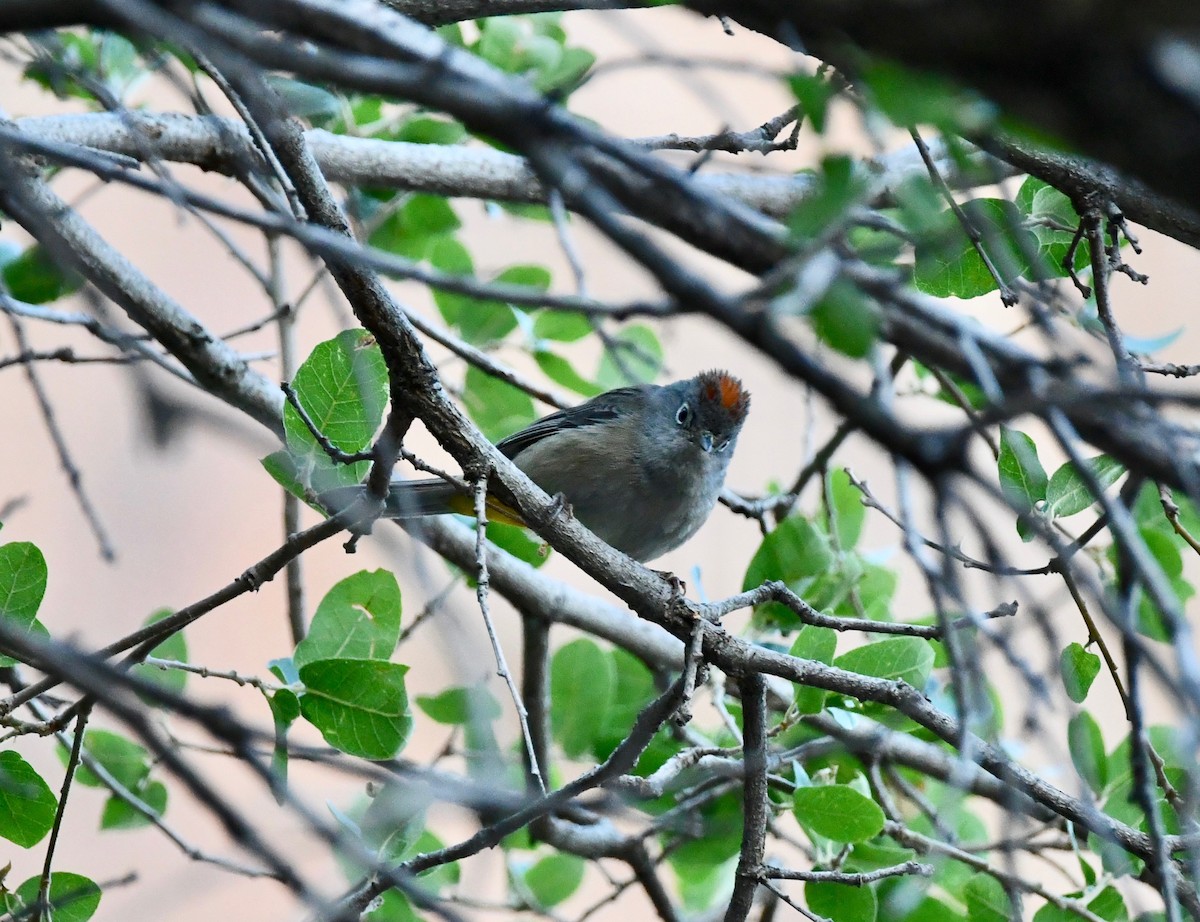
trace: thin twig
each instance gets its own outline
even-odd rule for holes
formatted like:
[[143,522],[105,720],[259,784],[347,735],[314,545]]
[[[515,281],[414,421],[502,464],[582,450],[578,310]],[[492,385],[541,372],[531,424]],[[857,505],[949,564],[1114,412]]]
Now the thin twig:
[[[83,486],[81,472],[74,462],[64,434],[58,424],[54,408],[33,364],[25,363],[24,368],[27,379],[40,409],[43,420],[71,489],[88,524],[98,544],[102,558],[109,562],[115,560],[115,551],[96,510]],[[8,316],[19,350],[24,354],[32,351],[25,334],[23,323],[11,312]]]
[[947,203],[966,234],[972,246],[997,285],[1002,303],[1006,306],[1012,306],[1018,303],[1018,297],[998,270],[984,246],[981,233],[959,204],[943,177],[927,145],[917,130],[912,128],[910,134],[933,182]]
[[742,842],[732,895],[724,918],[726,922],[745,922],[749,914],[759,882],[764,855],[768,813],[767,756],[767,726],[766,683],[762,674],[750,673],[739,680],[743,709],[745,773],[744,780]]
[[834,883],[851,886],[861,886],[891,877],[900,876],[913,876],[932,877],[935,872],[934,866],[914,861],[909,861],[868,872],[816,871],[812,870],[806,871],[766,865],[759,870],[762,878],[798,880],[807,882]]
[[33,916],[35,922],[40,922],[43,916],[49,917],[51,910],[49,899],[53,860],[71,788],[80,760],[85,728],[90,718],[91,708],[86,706],[80,710],[75,723],[75,736],[71,746],[58,801],[55,816],[51,829],[38,888],[37,901]]
[[509,668],[490,613],[486,531],[487,527],[487,491],[490,472],[485,470],[478,478],[474,491],[474,510],[477,521],[476,544],[476,597],[493,651],[499,676],[504,680],[513,702],[521,728],[527,755],[530,775],[535,781],[538,789],[543,795],[548,790],[537,755],[529,725],[528,714],[513,676]]

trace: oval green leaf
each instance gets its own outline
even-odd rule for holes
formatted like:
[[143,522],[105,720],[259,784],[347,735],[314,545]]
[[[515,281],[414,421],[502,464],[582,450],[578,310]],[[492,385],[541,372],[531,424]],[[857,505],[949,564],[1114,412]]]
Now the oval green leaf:
[[[1058,468],[1050,478],[1046,491],[1047,511],[1053,517],[1069,517],[1085,510],[1095,503],[1095,499],[1076,466],[1070,461]],[[1127,469],[1121,463],[1104,454],[1086,461],[1087,467],[1102,489],[1111,485],[1121,478]]]
[[317,607],[307,636],[297,645],[293,659],[297,668],[319,660],[345,659],[388,660],[395,649],[400,633],[402,604],[400,588],[394,575],[386,569],[360,571],[338,582],[326,594]]
[[49,831],[53,824],[58,802],[51,789],[31,765],[17,752],[9,750],[0,753],[0,835],[22,847],[28,848],[38,843]]
[[808,908],[817,915],[838,922],[875,922],[878,906],[874,889],[870,886],[857,886],[828,882],[807,882],[805,886],[805,897]]
[[580,639],[561,647],[552,657],[550,681],[551,722],[554,735],[567,755],[574,758],[590,750],[595,740],[603,734],[614,698],[617,678],[614,660],[592,640]]
[[1002,426],[998,462],[999,481],[1003,494],[1018,512],[1029,512],[1039,502],[1046,499],[1048,477],[1038,457],[1036,444],[1026,433]]
[[923,688],[927,681],[934,662],[934,650],[927,640],[915,637],[900,637],[881,641],[851,650],[835,659],[834,666],[863,675],[903,681],[919,689]]
[[1084,701],[1092,683],[1100,671],[1101,665],[1100,657],[1084,649],[1079,643],[1071,642],[1060,654],[1060,666],[1066,691],[1071,700],[1077,703]]
[[564,853],[556,853],[543,858],[533,865],[524,875],[524,884],[538,906],[548,909],[569,898],[581,884],[586,866],[585,862],[577,856]]
[[[69,872],[51,872],[48,892],[49,912],[43,914],[42,918],[53,918],[54,922],[85,922],[93,916],[103,895],[100,887],[87,877]],[[41,882],[39,877],[30,877],[17,888],[16,894],[24,903],[26,907],[31,907],[36,903]]]
[[860,842],[873,838],[883,829],[885,818],[883,811],[874,801],[847,785],[831,785],[827,786],[797,788],[793,798],[793,812],[800,824],[808,831],[837,842]]
[[341,751],[368,759],[379,760],[394,757],[407,741],[412,725],[404,679],[408,666],[372,660],[331,659],[312,662],[300,668],[300,677],[306,688],[300,702],[302,715],[320,731],[327,743]]

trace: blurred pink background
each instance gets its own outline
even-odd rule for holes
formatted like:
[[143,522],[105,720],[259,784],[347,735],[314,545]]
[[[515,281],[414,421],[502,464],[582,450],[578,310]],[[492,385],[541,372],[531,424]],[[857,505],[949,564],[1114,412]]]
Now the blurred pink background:
[[[147,378],[199,414],[179,426],[163,450],[150,442],[140,389],[122,366],[40,364],[39,369],[83,479],[119,557],[104,564],[65,480],[21,368],[0,369],[0,506],[20,496],[27,502],[5,519],[2,541],[33,540],[47,555],[51,579],[40,617],[57,636],[70,636],[86,648],[128,633],[159,607],[183,607],[224,585],[282,541],[281,498],[258,462],[276,447],[268,434],[218,403],[151,370]],[[140,883],[107,892],[95,919],[296,918],[305,914],[280,885],[244,879],[188,859],[153,829],[96,835],[103,794],[77,787],[55,866],[104,882],[136,871]],[[195,222],[160,200],[67,173],[55,187],[148,275],[216,332],[235,329],[266,313],[261,293],[239,265]],[[657,66],[612,69],[573,96],[571,108],[618,135],[705,134],[727,127],[747,131],[789,108],[786,87],[758,75],[722,70],[679,72]],[[670,379],[718,365],[741,374],[755,401],[728,480],[735,489],[756,495],[773,482],[787,484],[802,465],[809,408],[803,390],[728,333],[701,319],[681,319],[661,327]],[[668,8],[647,12],[568,13],[564,23],[572,39],[610,61],[645,52],[739,61],[785,71],[797,63],[780,45],[739,28],[729,37],[718,23]],[[490,688],[505,707],[505,743],[515,738],[511,710],[471,594],[460,589],[447,609],[396,654],[410,665],[410,697],[491,676]],[[194,663],[265,677],[267,661],[291,651],[281,578],[209,615],[186,631]],[[392,527],[384,526],[350,558],[331,540],[302,558],[309,611],[333,582],[361,568],[391,567],[402,581],[406,621],[448,582],[444,565]],[[1134,266],[1152,277],[1147,288],[1116,277],[1117,315],[1133,335],[1157,335],[1194,322],[1189,287],[1200,260],[1193,250],[1147,232]],[[692,590],[714,599],[737,591],[759,539],[757,526],[720,508],[695,540],[654,564],[684,576]],[[463,235],[481,271],[529,261],[551,265],[558,290],[570,290],[572,276],[548,225],[525,226],[465,200],[454,205],[467,225]],[[327,893],[340,892],[343,880],[320,846],[307,847],[298,822],[224,756],[196,755],[199,764],[237,798],[308,871],[322,873]],[[653,293],[646,279],[579,222],[573,222],[593,295],[623,299]],[[826,150],[868,151],[852,117],[823,140],[806,131],[795,154],[741,155],[745,167],[811,167]],[[234,852],[211,817],[175,790],[166,818],[194,844],[220,855]],[[324,802],[344,808],[361,794],[361,784],[293,762],[292,779],[320,811]],[[269,730],[268,707],[254,690],[192,677],[189,691],[202,699],[235,704],[242,716]],[[344,326],[347,312],[319,294],[305,305],[298,330],[302,354]],[[0,72],[8,116],[67,111],[66,105],[23,83],[10,66]],[[890,465],[854,441],[838,455],[885,497],[892,496]],[[466,868],[478,896],[503,897],[502,854],[489,852],[469,861]],[[26,327],[35,347],[74,346],[81,355],[102,352],[84,333],[31,322]],[[40,871],[44,844],[27,852],[0,842],[0,864],[11,860],[10,887]],[[425,759],[444,746],[447,731],[420,716],[406,755]],[[22,738],[15,745],[57,786],[61,771],[47,741]],[[232,181],[180,166],[177,176],[215,194],[247,200]],[[1016,326],[993,295],[960,307],[1003,330]],[[516,620],[502,602],[495,610],[510,662],[520,660]],[[602,592],[563,559],[554,556],[545,571],[589,592]],[[651,912],[634,891],[608,906],[596,919]],[[898,534],[875,515],[864,545],[878,549],[898,546]],[[292,248],[287,291],[296,296],[312,275],[308,262]],[[1161,359],[1195,362],[1200,342],[1190,329]],[[445,811],[435,818],[444,837],[469,834],[466,815]],[[414,285],[395,284],[400,298],[437,318],[428,294]],[[896,600],[921,615],[929,607],[914,579]],[[237,342],[245,352],[276,349],[271,329]],[[699,265],[726,286],[746,283],[736,272],[701,259]],[[559,910],[568,916],[604,892],[589,886]],[[226,227],[260,261],[265,254],[253,234]],[[0,358],[17,352],[7,325],[0,324]],[[208,743],[194,727],[171,720],[181,739]],[[183,108],[177,97],[155,90],[152,107]],[[0,240],[27,242],[15,222],[4,221]],[[817,440],[829,431],[828,417],[815,400]],[[423,431],[413,445],[436,455]],[[259,366],[272,379],[280,373],[269,361]],[[501,356],[520,365],[515,349]],[[84,309],[78,300],[56,306]],[[102,714],[94,726],[114,725]],[[728,157],[708,168],[726,169]]]

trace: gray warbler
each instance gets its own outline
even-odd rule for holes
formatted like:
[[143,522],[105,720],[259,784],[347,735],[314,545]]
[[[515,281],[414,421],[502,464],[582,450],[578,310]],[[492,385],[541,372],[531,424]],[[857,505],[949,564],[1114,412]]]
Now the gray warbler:
[[[576,518],[601,539],[638,561],[649,561],[681,545],[699,529],[716,505],[739,433],[749,409],[750,397],[737,377],[715,369],[671,384],[623,387],[605,392],[575,407],[555,412],[497,443],[497,448],[549,495],[561,495]],[[473,501],[454,485],[439,479],[392,482],[383,516],[402,519],[449,513],[473,514]],[[320,499],[332,509],[345,508],[361,494],[362,486],[324,492]],[[488,503],[494,519],[523,524],[507,505]]]

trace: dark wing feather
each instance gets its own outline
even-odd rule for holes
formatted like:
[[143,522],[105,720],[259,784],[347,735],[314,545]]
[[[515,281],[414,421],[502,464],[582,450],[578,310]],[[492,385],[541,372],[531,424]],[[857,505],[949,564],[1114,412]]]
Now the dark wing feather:
[[600,395],[575,407],[562,410],[544,417],[497,443],[497,449],[510,459],[515,459],[521,452],[545,438],[565,429],[582,428],[611,421],[617,418],[621,406],[639,393],[643,389],[635,386],[616,389]]

